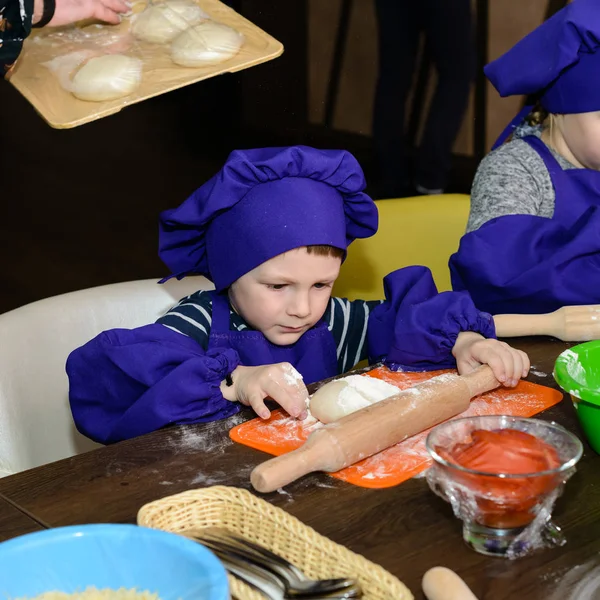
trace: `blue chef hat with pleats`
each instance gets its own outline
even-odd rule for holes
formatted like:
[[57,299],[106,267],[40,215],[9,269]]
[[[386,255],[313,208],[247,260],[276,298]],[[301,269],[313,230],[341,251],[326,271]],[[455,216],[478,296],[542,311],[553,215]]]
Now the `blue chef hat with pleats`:
[[529,34],[503,55],[485,67],[485,73],[502,97],[514,95],[538,95],[542,106],[552,113],[564,114],[600,111],[600,0],[574,0]]
[[362,169],[352,154],[342,150],[319,150],[304,146],[239,150],[231,153],[222,169],[177,208],[163,212],[160,217],[159,254],[172,273],[179,278],[192,273],[204,275],[214,283],[217,291],[223,290],[240,277],[271,258],[295,248],[311,245],[328,245],[345,250],[354,239],[369,237],[376,232],[378,224],[377,208],[372,199],[364,193],[365,181]]

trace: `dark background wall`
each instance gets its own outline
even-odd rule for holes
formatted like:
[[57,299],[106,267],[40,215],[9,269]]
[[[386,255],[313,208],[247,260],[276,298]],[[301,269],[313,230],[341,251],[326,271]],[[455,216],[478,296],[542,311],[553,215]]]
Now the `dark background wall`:
[[[276,60],[233,75],[221,76],[132,106],[111,117],[70,130],[51,130],[9,83],[0,82],[0,166],[2,181],[0,188],[0,313],[37,299],[94,285],[166,275],[166,270],[157,257],[157,218],[160,211],[180,203],[218,169],[229,152],[235,148],[302,143],[324,147],[346,148],[358,155],[369,180],[372,171],[371,138],[363,122],[371,109],[357,102],[355,90],[373,83],[376,70],[375,41],[370,27],[356,28],[356,20],[369,23],[373,0],[354,0],[346,55],[362,48],[361,60],[341,61],[340,87],[329,123],[320,107],[332,72],[331,39],[336,36],[342,0],[327,0],[332,14],[323,14],[323,0],[232,0],[227,3],[282,42],[286,52]],[[503,32],[504,42],[489,42],[493,54],[498,54],[543,18],[547,0],[528,0],[531,6],[523,13],[521,0],[490,0],[494,31]],[[450,190],[468,192],[477,161],[471,141],[475,114],[467,115],[457,148]],[[499,7],[506,4],[525,15],[513,28]],[[509,115],[514,109],[514,101],[503,110]],[[486,117],[499,111],[493,105]]]

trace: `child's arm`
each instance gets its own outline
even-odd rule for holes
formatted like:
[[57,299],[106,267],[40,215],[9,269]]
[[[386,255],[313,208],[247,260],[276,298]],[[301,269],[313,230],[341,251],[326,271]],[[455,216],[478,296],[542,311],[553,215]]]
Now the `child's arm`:
[[550,176],[540,155],[523,140],[517,140],[499,148],[486,156],[479,165],[472,186],[470,198],[470,212],[467,227],[467,232],[475,230],[494,218],[512,214],[525,214],[551,217],[554,198],[554,190]]
[[223,398],[220,389],[221,382],[240,364],[237,352],[230,350],[205,352],[195,341],[160,324],[153,324],[132,330],[116,329],[102,333],[88,343],[72,352],[67,361],[66,368],[70,386],[69,397],[73,416],[78,429],[93,440],[103,443],[111,443],[153,431],[170,424],[212,421],[230,416],[239,411],[239,406]]
[[554,219],[523,215],[505,216],[486,223],[478,230],[465,235],[462,239],[458,252],[451,257],[450,266],[454,290],[468,290],[477,307],[492,314],[513,313],[542,313],[551,312],[565,305],[592,304],[600,303],[600,212],[595,206],[587,210],[571,227],[565,227]]
[[[303,419],[306,415],[306,403],[308,393],[300,375],[288,362],[254,367],[239,365],[231,374],[232,385],[227,385],[226,381],[222,382],[220,388],[224,398],[230,401],[237,401],[247,406],[251,406],[258,415],[265,419],[270,416],[270,412],[264,402],[265,397],[270,397],[291,415]],[[211,293],[200,291],[186,298],[160,318],[157,322],[181,333],[195,340],[205,351],[209,344],[209,334],[212,324],[212,306]],[[239,330],[240,325],[247,326],[239,315],[233,315],[232,325]]]
[[462,374],[483,363],[489,364],[497,378],[509,385],[529,370],[528,361],[524,354],[496,340],[492,316],[477,310],[468,294],[453,292],[438,293],[430,271],[424,267],[410,267],[393,272],[384,279],[386,301],[372,311],[369,322],[368,333],[369,355],[372,363],[382,359],[393,368],[403,368],[409,370],[428,370],[458,367]]

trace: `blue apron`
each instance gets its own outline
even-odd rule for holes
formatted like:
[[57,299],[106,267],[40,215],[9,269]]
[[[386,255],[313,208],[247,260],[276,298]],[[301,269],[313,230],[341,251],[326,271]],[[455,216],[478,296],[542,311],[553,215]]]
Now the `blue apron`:
[[230,348],[238,352],[242,366],[259,366],[289,361],[302,375],[306,385],[338,374],[336,347],[333,336],[322,319],[311,329],[304,333],[296,343],[286,346],[273,345],[260,331],[240,331],[230,330],[230,305],[226,294],[213,293],[212,322],[208,349]]
[[546,145],[536,136],[528,136],[523,139],[540,155],[550,175],[555,193],[555,210],[552,219],[529,215],[506,215],[489,221],[476,231],[468,233],[462,238],[459,249],[451,258],[449,263],[454,291],[469,291],[477,308],[492,314],[511,313],[537,313],[550,312],[565,305],[600,304],[600,172],[589,169],[562,169]]

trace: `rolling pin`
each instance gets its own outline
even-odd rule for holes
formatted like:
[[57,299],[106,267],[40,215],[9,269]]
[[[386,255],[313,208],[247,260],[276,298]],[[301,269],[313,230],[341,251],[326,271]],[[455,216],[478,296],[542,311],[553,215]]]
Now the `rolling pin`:
[[423,577],[422,582],[422,588],[424,593],[428,600],[478,600],[462,579],[453,571],[444,567],[435,567],[428,570]]
[[299,449],[259,464],[251,473],[251,484],[258,492],[272,492],[311,472],[318,471],[335,472],[377,453],[460,413],[467,409],[472,398],[496,388],[500,385],[489,366],[485,365],[465,376],[446,374],[438,376],[344,417],[313,432]]
[[513,337],[539,335],[546,335],[555,337],[563,341],[587,341],[600,339],[600,305],[583,305],[579,306],[565,306],[551,313],[541,314],[502,314],[494,316],[497,337]]

